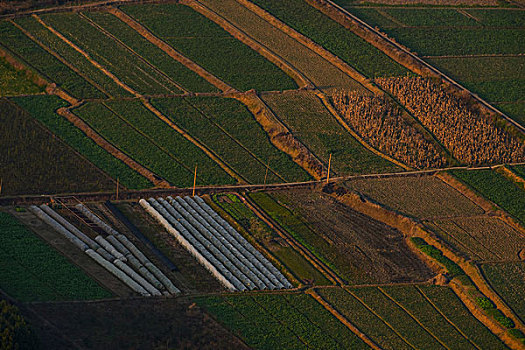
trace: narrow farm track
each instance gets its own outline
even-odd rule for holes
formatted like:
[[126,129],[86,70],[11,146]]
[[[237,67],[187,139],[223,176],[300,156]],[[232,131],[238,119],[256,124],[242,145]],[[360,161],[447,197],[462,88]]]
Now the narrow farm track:
[[181,54],[165,42],[156,36],[154,34],[131,17],[123,12],[119,9],[112,7],[108,11],[130,27],[150,42],[166,53],[168,55],[175,60],[179,62],[200,76],[219,89],[224,92],[236,92],[236,89],[235,89],[216,77],[194,62]]
[[374,28],[331,0],[307,0],[314,3],[313,6],[320,10],[335,21],[341,24],[342,20],[336,16],[338,15],[344,17],[346,21],[355,23],[366,31],[374,35],[374,37],[379,39],[377,42],[357,33],[361,37],[369,43],[380,50],[400,64],[412,70],[407,63],[400,59],[400,54],[391,52],[383,47],[381,42],[386,42],[392,47],[406,55],[433,74],[442,78],[461,91],[467,91],[471,97],[477,101],[487,109],[498,114],[524,134],[525,132],[525,126],[523,126],[505,114],[477,95],[471,92],[463,86],[442,72],[411,52],[403,46],[389,38]]
[[330,281],[335,284],[343,285],[346,283],[318,258],[282,228],[266,213],[262,210],[251,200],[245,196],[239,195],[243,203],[251,210],[265,223],[271,228],[292,247],[300,254]]
[[308,289],[305,293],[310,295],[329,312],[338,320],[343,324],[374,350],[381,350],[382,348],[380,347],[364,333],[359,330],[354,324],[333,307],[330,303],[325,300],[313,289]]

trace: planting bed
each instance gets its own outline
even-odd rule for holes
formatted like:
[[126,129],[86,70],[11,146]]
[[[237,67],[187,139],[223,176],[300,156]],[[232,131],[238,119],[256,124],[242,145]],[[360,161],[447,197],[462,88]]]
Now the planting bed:
[[58,136],[94,164],[103,170],[114,178],[119,178],[120,183],[126,187],[135,189],[151,187],[152,184],[119,160],[115,158],[99,146],[63,117],[58,116],[55,112],[55,110],[66,105],[64,101],[55,96],[34,96],[30,97],[21,97],[13,99],[17,104],[29,112],[31,116],[43,123],[47,128]]
[[460,193],[436,177],[432,176],[423,176],[419,177],[398,177],[379,179],[362,179],[347,181],[344,186],[361,193],[375,201],[387,206],[389,209],[419,218],[433,218],[452,217],[462,215],[474,215],[483,214],[483,210]]
[[324,164],[328,165],[329,155],[332,154],[331,166],[333,173],[340,175],[367,173],[377,173],[395,171],[400,171],[399,167],[368,150],[353,137],[330,113],[318,97],[308,92],[298,93],[266,94],[261,97],[278,117],[302,143],[306,145]]
[[327,91],[337,88],[364,90],[363,86],[329,62],[310,49],[303,45],[246,8],[235,0],[205,0],[200,2],[202,2],[246,32],[253,38],[274,52],[300,72],[321,90]]
[[227,83],[240,90],[245,90],[255,89],[260,91],[294,89],[296,85],[291,78],[266,59],[233,37],[216,24],[187,6],[176,4],[156,4],[154,5],[134,5],[122,6],[122,10],[139,21],[156,35],[167,42],[175,49]]
[[294,237],[350,284],[385,283],[416,281],[425,281],[434,275],[409,249],[405,242],[401,232],[371,218],[357,212],[327,195],[314,191],[296,191],[290,192],[273,192],[269,195],[261,192],[251,193],[250,197],[278,223]]
[[321,349],[364,349],[369,347],[312,298],[304,294],[261,294],[257,295],[242,295],[218,297],[202,297],[196,299],[197,304],[203,307],[228,328],[245,340],[248,345],[256,349],[275,349],[279,348],[298,349],[316,348]]
[[437,220],[428,224],[432,228],[437,228],[437,233],[450,244],[460,251],[466,254],[473,260],[506,261],[519,260],[519,253],[525,246],[525,236],[508,225],[500,219],[488,217],[472,217],[470,218],[458,218],[451,220]]
[[451,171],[452,174],[471,187],[476,191],[496,204],[520,221],[523,224],[525,224],[525,211],[522,209],[525,208],[525,192],[516,184],[498,172],[491,170],[468,171],[460,170]]
[[362,39],[341,25],[311,6],[306,2],[302,0],[291,0],[284,2],[276,0],[254,0],[253,2],[260,6],[293,28],[329,50],[366,76],[372,78],[380,76],[402,76],[407,74],[408,70],[391,59],[385,54]]
[[213,196],[213,201],[230,215],[243,229],[238,231],[244,234],[249,241],[253,240],[264,247],[268,251],[296,278],[306,284],[310,284],[323,285],[330,284],[326,277],[313,266],[301,255],[285,242],[272,230],[253,213],[236,195],[230,194],[226,195],[217,195]]
[[76,97],[101,97],[103,94],[72,70],[63,64],[56,58],[44,50],[11,23],[4,21],[0,21],[0,44],[12,52],[26,64],[40,74],[49,81],[54,82],[59,86],[71,94]]
[[506,302],[523,322],[525,321],[525,295],[523,287],[525,283],[525,262],[520,262],[512,263],[487,264],[480,265],[484,275],[493,289],[495,289],[499,296],[503,298]]
[[38,86],[30,80],[30,72],[19,71],[14,68],[7,62],[5,58],[0,57],[0,96],[9,96],[23,94],[35,94],[40,93],[44,90],[42,87]]
[[47,193],[62,193],[80,191],[92,191],[111,190],[114,185],[110,177],[103,173],[87,160],[83,158],[67,145],[58,139],[26,112],[13,103],[7,100],[0,99],[0,123],[2,127],[0,131],[1,148],[0,157],[0,179],[2,179],[1,190],[2,195],[40,194]]
[[111,293],[99,285],[81,270],[41,240],[9,214],[0,211],[0,258],[2,269],[0,269],[0,286],[3,291],[20,301],[82,300],[106,298],[111,297]]

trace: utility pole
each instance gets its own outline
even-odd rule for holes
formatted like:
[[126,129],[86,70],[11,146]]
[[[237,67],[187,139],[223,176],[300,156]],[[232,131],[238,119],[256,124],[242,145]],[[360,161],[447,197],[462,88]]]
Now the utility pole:
[[332,153],[331,155],[331,152],[329,156],[328,169],[326,183],[328,184],[330,176],[331,159]]
[[116,191],[116,199],[118,202],[119,194],[119,179],[117,176]]
[[267,161],[265,174],[264,181],[264,186],[266,186],[267,178],[269,167],[269,158]]
[[196,196],[195,195],[196,180],[197,176],[197,163],[195,166],[194,178],[193,185],[192,197]]

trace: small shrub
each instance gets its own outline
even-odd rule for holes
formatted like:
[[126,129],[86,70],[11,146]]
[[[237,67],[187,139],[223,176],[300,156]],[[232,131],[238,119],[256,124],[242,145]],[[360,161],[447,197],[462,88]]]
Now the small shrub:
[[515,338],[516,338],[521,341],[521,342],[525,344],[525,335],[522,331],[518,329],[512,328],[507,331],[509,335],[510,335]]
[[492,303],[492,301],[486,297],[479,297],[475,299],[477,303],[483,310],[487,310],[492,309],[496,306]]

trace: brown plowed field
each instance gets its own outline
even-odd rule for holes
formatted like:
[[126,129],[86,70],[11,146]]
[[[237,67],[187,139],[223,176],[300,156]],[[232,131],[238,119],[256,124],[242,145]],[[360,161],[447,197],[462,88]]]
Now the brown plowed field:
[[482,209],[456,190],[434,176],[423,176],[419,177],[398,177],[379,179],[362,179],[345,182],[345,186],[361,193],[375,201],[386,206],[390,209],[421,219],[479,215],[485,213]]
[[314,248],[335,266],[342,276],[350,284],[411,282],[427,280],[433,276],[432,271],[410,251],[401,232],[393,228],[351,209],[330,196],[316,191],[304,190],[271,193],[290,209],[301,216],[302,221],[314,231],[316,235],[328,243],[329,248],[324,248],[313,243]]

